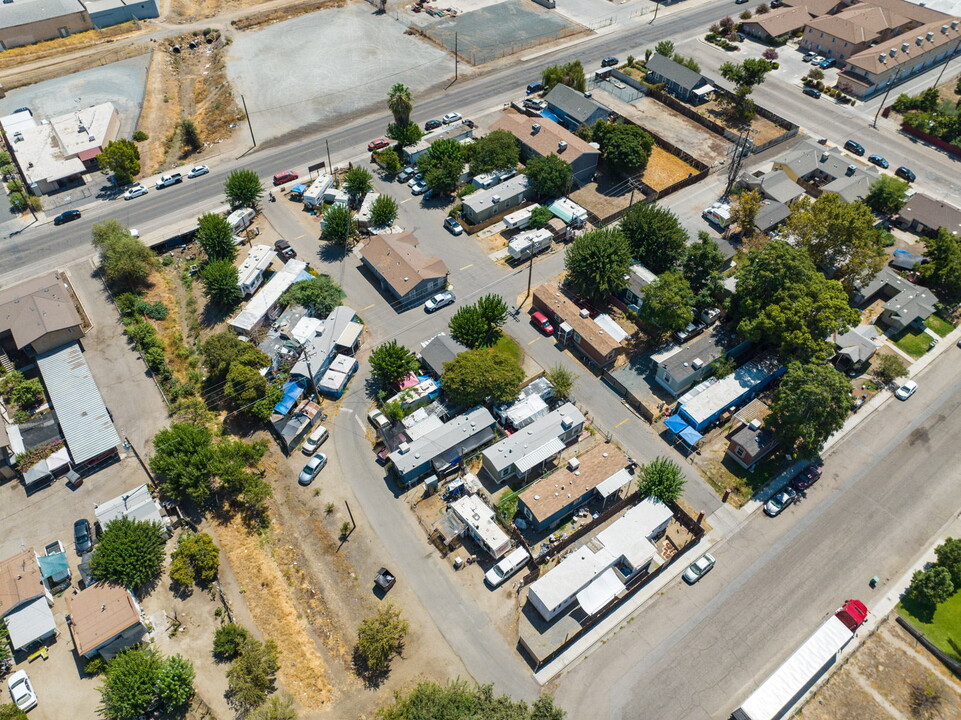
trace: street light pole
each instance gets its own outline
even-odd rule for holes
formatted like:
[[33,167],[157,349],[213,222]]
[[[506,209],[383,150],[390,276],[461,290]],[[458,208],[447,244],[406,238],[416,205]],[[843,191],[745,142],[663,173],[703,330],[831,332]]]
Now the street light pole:
[[948,55],[936,81],[934,84],[935,89],[938,86],[944,73],[954,54],[956,54],[961,46],[961,40],[960,38],[956,47],[954,53]]
[[891,90],[895,85],[903,67],[904,66],[899,66],[894,76],[889,83],[884,95],[873,120],[872,128],[876,129],[878,118],[886,102],[888,96]]

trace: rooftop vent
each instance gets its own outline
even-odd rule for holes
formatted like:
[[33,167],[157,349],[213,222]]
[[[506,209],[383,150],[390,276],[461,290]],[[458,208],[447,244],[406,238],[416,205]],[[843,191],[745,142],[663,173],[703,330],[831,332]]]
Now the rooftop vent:
[[693,369],[697,370],[701,368],[704,364],[703,360],[699,358],[695,358],[694,360],[693,358],[692,365]]
[[941,30],[942,34],[946,34],[948,30],[948,25],[942,25]]
[[880,63],[885,64],[886,60],[887,56],[883,53],[881,53],[878,58]]
[[916,45],[920,46],[922,45],[924,41],[924,37],[920,36],[919,35],[916,39]]
[[558,142],[558,152],[562,152],[567,148],[568,144],[566,141],[562,140]]
[[933,32],[929,32],[931,31],[927,32],[925,37],[929,42],[933,40],[933,36],[934,36]]
[[955,30],[957,29],[959,25],[959,21],[956,19],[951,21],[951,27],[954,31]]
[[542,125],[534,123],[536,124],[533,124],[531,130],[532,130],[532,134],[537,134],[540,130]]
[[573,456],[568,462],[568,466],[569,470],[574,471],[578,470],[580,465],[579,459]]
[[492,202],[495,203],[499,203],[501,200],[501,196],[497,195],[493,195],[495,196],[492,196]]
[[534,495],[533,498],[535,501],[539,501],[540,500],[540,496],[538,495]]
[[563,416],[561,424],[563,429],[570,429],[573,425],[573,419],[569,416]]
[[897,56],[898,51],[897,48],[891,48],[889,51],[889,56],[893,58]]
[[909,49],[909,43],[905,42],[904,44],[903,42],[901,48],[903,52],[907,53]]
[[755,418],[748,424],[751,429],[756,431],[760,429],[761,425],[761,419]]
[[401,442],[398,447],[398,453],[403,454],[407,453],[410,449],[409,443],[405,442]]
[[821,162],[825,162],[829,159],[830,155],[831,154],[827,151],[823,151],[821,155],[821,159],[820,157]]
[[585,318],[589,318],[590,314],[589,310],[585,308],[581,308],[579,312],[580,317]]

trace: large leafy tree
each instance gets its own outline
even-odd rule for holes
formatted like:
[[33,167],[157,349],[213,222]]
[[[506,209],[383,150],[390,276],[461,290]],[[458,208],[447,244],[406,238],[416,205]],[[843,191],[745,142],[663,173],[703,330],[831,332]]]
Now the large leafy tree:
[[91,230],[93,245],[98,249],[101,268],[105,279],[110,284],[125,289],[135,290],[144,287],[155,267],[156,255],[138,239],[132,236],[127,228],[114,219],[109,219],[94,225]]
[[239,654],[232,662],[227,672],[228,688],[228,695],[231,701],[240,711],[245,712],[260,706],[273,690],[276,674],[279,668],[278,649],[273,641],[261,642],[249,637],[243,644]]
[[619,176],[624,177],[636,175],[643,172],[647,165],[653,146],[653,138],[639,126],[623,123],[612,123],[601,121],[594,125],[592,135],[595,142],[599,143],[607,166]]
[[487,324],[478,309],[471,304],[460,308],[451,318],[448,326],[453,339],[470,349],[474,349],[489,346],[489,330]]
[[644,495],[665,503],[676,502],[681,495],[686,481],[683,469],[674,461],[667,458],[658,457],[642,467],[637,482],[639,491]]
[[567,249],[565,261],[569,282],[579,295],[596,300],[602,299],[624,287],[631,260],[630,246],[623,233],[616,229],[601,229],[582,234]]
[[239,363],[258,368],[264,368],[270,366],[270,360],[264,353],[254,346],[241,340],[233,332],[225,331],[208,337],[203,346],[202,353],[209,381],[216,384],[224,380],[232,364]]
[[564,196],[571,189],[573,182],[573,172],[569,163],[554,154],[544,156],[531,157],[527,162],[525,171],[531,187],[538,199],[546,199]]
[[479,720],[564,720],[566,712],[554,706],[551,695],[542,695],[530,707],[523,701],[517,701],[505,695],[495,696],[492,685],[477,686],[461,680],[449,680],[445,686],[432,681],[422,681],[406,691],[396,693],[391,703],[381,708],[378,713],[380,720]]
[[823,362],[793,362],[789,366],[773,398],[770,415],[765,423],[773,429],[781,446],[799,457],[809,458],[817,456],[827,439],[842,426],[855,405],[850,383],[844,375]]
[[97,158],[98,164],[101,170],[114,173],[116,184],[122,186],[131,183],[136,175],[140,173],[141,167],[139,150],[133,142],[124,138],[121,138],[107,143]]
[[232,228],[224,216],[218,213],[206,213],[199,218],[196,239],[210,260],[227,260],[232,262],[237,254],[237,247],[234,243],[233,238],[234,233]]
[[516,136],[511,132],[504,130],[495,130],[475,141],[469,169],[473,175],[516,167],[520,159],[520,145]]
[[952,581],[956,588],[961,588],[961,539],[956,539],[949,537],[934,549],[937,560],[937,564],[949,571]]
[[215,306],[227,310],[235,308],[242,299],[237,268],[228,260],[222,259],[207,263],[201,271],[201,281],[204,287],[204,293]]
[[542,76],[542,81],[546,90],[550,90],[559,84],[566,85],[575,90],[582,92],[586,92],[586,79],[583,66],[580,61],[573,61],[573,62],[561,65],[553,65],[544,69]]
[[858,284],[868,282],[884,265],[884,249],[881,231],[874,227],[875,219],[871,211],[865,204],[858,202],[848,203],[838,194],[829,192],[823,194],[814,201],[805,196],[794,204],[792,213],[785,223],[783,231],[785,235],[793,238],[795,246],[807,251],[815,265],[840,282],[850,291]]
[[14,703],[10,702],[2,705],[0,705],[0,720],[29,720],[27,713],[19,709]]
[[260,706],[247,715],[248,720],[298,720],[298,714],[294,706],[293,698],[289,695],[282,693],[278,694],[274,694],[267,698],[264,704]]
[[914,573],[906,595],[919,604],[932,608],[948,600],[954,593],[956,589],[952,581],[950,572],[945,568],[937,564],[924,570],[919,570]]
[[403,650],[404,642],[409,629],[409,624],[402,616],[400,610],[391,604],[386,604],[374,615],[363,620],[358,629],[357,647],[369,671],[381,672],[387,669],[392,658]]
[[776,345],[784,359],[825,359],[833,353],[833,346],[826,340],[835,332],[843,332],[858,320],[858,313],[848,305],[847,296],[840,284],[823,276],[814,266],[806,252],[781,241],[771,241],[748,255],[746,265],[742,268],[731,304],[733,315],[738,321],[738,332],[751,339]]
[[409,87],[401,83],[396,83],[389,89],[387,100],[387,105],[393,116],[395,123],[401,124],[405,124],[409,121],[413,106],[413,96]]
[[113,581],[133,591],[147,586],[159,577],[164,556],[165,534],[158,523],[142,522],[124,517],[120,517],[108,523],[102,534],[90,561],[91,574],[99,579]]
[[145,714],[158,697],[158,680],[165,664],[163,659],[155,649],[143,647],[134,647],[126,650],[117,655],[108,663],[103,684],[100,689],[101,697],[101,715],[112,720],[130,720]]
[[569,398],[575,382],[578,376],[561,364],[557,364],[546,371],[545,376],[554,388],[554,395],[558,398],[565,399]]
[[282,391],[277,387],[270,385],[258,369],[237,363],[231,365],[224,387],[224,395],[236,411],[244,413],[264,422],[270,419],[273,408],[282,397]]
[[433,142],[428,150],[418,160],[418,169],[424,173],[424,181],[428,187],[436,191],[448,193],[456,189],[464,168],[465,158],[464,149],[458,141],[452,138],[445,138]]
[[904,361],[900,356],[892,354],[880,354],[876,359],[873,365],[872,372],[873,377],[883,386],[887,386],[899,377],[903,377],[907,372],[907,367]]
[[305,308],[313,316],[320,319],[324,319],[338,306],[345,297],[344,291],[329,275],[321,274],[310,279],[294,283],[281,295],[280,302],[285,305],[297,304]]
[[743,239],[754,237],[756,220],[762,205],[762,196],[758,190],[744,190],[738,197],[731,210],[731,223],[737,226]]
[[515,397],[524,378],[524,372],[517,360],[488,348],[465,351],[444,366],[444,387],[448,398],[456,405],[463,407],[469,407],[490,402],[505,402]]
[[488,294],[480,298],[476,301],[475,306],[488,328],[488,334],[491,339],[492,344],[500,334],[500,329],[506,322],[508,311],[507,305],[503,298],[499,295],[493,294]]
[[188,150],[192,152],[197,152],[203,148],[203,141],[200,136],[200,134],[195,122],[190,118],[185,117],[180,121],[179,126],[183,146]]
[[954,302],[961,299],[961,242],[958,237],[941,227],[935,237],[923,239],[929,262],[921,266],[920,273],[925,282],[936,292],[941,300],[947,302]]
[[394,386],[405,377],[418,369],[419,363],[415,355],[407,348],[399,344],[395,339],[382,344],[373,350],[370,357],[371,374],[382,383],[389,386]]
[[886,175],[881,175],[871,186],[868,194],[864,201],[867,206],[875,212],[887,215],[893,214],[899,211],[907,200],[907,192],[910,186],[907,182],[899,178]]
[[157,694],[166,707],[173,709],[184,708],[190,701],[194,694],[193,684],[195,677],[195,672],[191,662],[178,654],[165,659],[161,667],[157,680]]
[[398,215],[398,205],[396,201],[388,195],[380,195],[374,201],[371,206],[370,225],[374,228],[388,227],[393,224]]
[[242,207],[257,208],[258,201],[264,193],[264,188],[255,171],[248,169],[241,169],[230,172],[225,182],[225,193],[229,206],[234,209]]
[[420,127],[416,123],[408,121],[404,123],[390,123],[387,128],[386,132],[386,136],[394,141],[401,147],[408,147],[417,144],[425,134]]
[[693,314],[695,296],[685,277],[679,272],[670,271],[662,274],[644,290],[644,297],[638,313],[640,319],[649,327],[663,336],[683,328],[693,320]]
[[654,204],[634,203],[621,218],[620,227],[630,244],[634,257],[653,272],[659,274],[678,267],[685,258],[688,235],[677,216],[669,210]]
[[160,480],[166,492],[175,498],[182,500],[188,498],[198,503],[204,502],[209,496],[213,488],[213,469],[217,455],[211,431],[205,427],[184,423],[174,423],[169,427],[161,430],[154,438],[155,453],[150,459],[149,464],[152,471],[160,476]]
[[209,534],[188,532],[180,536],[177,547],[171,555],[171,563],[169,573],[172,579],[183,586],[189,586],[194,583],[201,584],[207,584],[216,578],[219,570],[219,551],[212,538]]
[[327,241],[346,246],[357,233],[357,227],[349,208],[341,202],[329,208],[323,216],[323,238]]
[[700,231],[696,242],[689,246],[682,266],[684,274],[696,296],[695,307],[701,307],[705,306],[720,295],[722,288],[722,280],[721,269],[725,262],[724,257],[716,241],[709,236],[705,231]]
[[346,191],[352,195],[358,196],[370,192],[373,188],[373,177],[369,170],[362,166],[358,165],[350,168],[345,175],[344,180],[344,187]]

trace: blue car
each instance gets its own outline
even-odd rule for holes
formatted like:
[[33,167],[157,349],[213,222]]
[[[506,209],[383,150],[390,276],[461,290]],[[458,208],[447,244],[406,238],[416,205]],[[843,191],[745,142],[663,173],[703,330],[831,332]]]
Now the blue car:
[[830,59],[825,59],[820,62],[819,65],[820,68],[825,69],[832,68],[837,64],[835,59],[828,58]]
[[885,169],[889,168],[889,162],[883,157],[879,155],[875,154],[871,154],[868,158],[869,162],[878,166]]

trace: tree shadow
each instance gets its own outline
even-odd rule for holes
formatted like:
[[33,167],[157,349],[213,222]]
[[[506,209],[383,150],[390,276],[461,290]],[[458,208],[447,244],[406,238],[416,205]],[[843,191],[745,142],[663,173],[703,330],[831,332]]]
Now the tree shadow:
[[225,321],[237,308],[233,307],[220,306],[208,301],[204,306],[203,310],[200,315],[200,325],[206,329],[212,328]]
[[348,254],[348,250],[345,246],[330,242],[322,241],[318,250],[318,257],[322,262],[334,264],[344,261]]
[[384,668],[375,669],[370,667],[359,647],[355,646],[352,657],[352,663],[355,674],[363,681],[366,689],[378,689],[386,681],[390,674],[390,666],[389,664]]
[[933,623],[936,606],[918,600],[906,593],[901,599],[901,603],[905,611],[913,618],[924,624],[928,624]]

